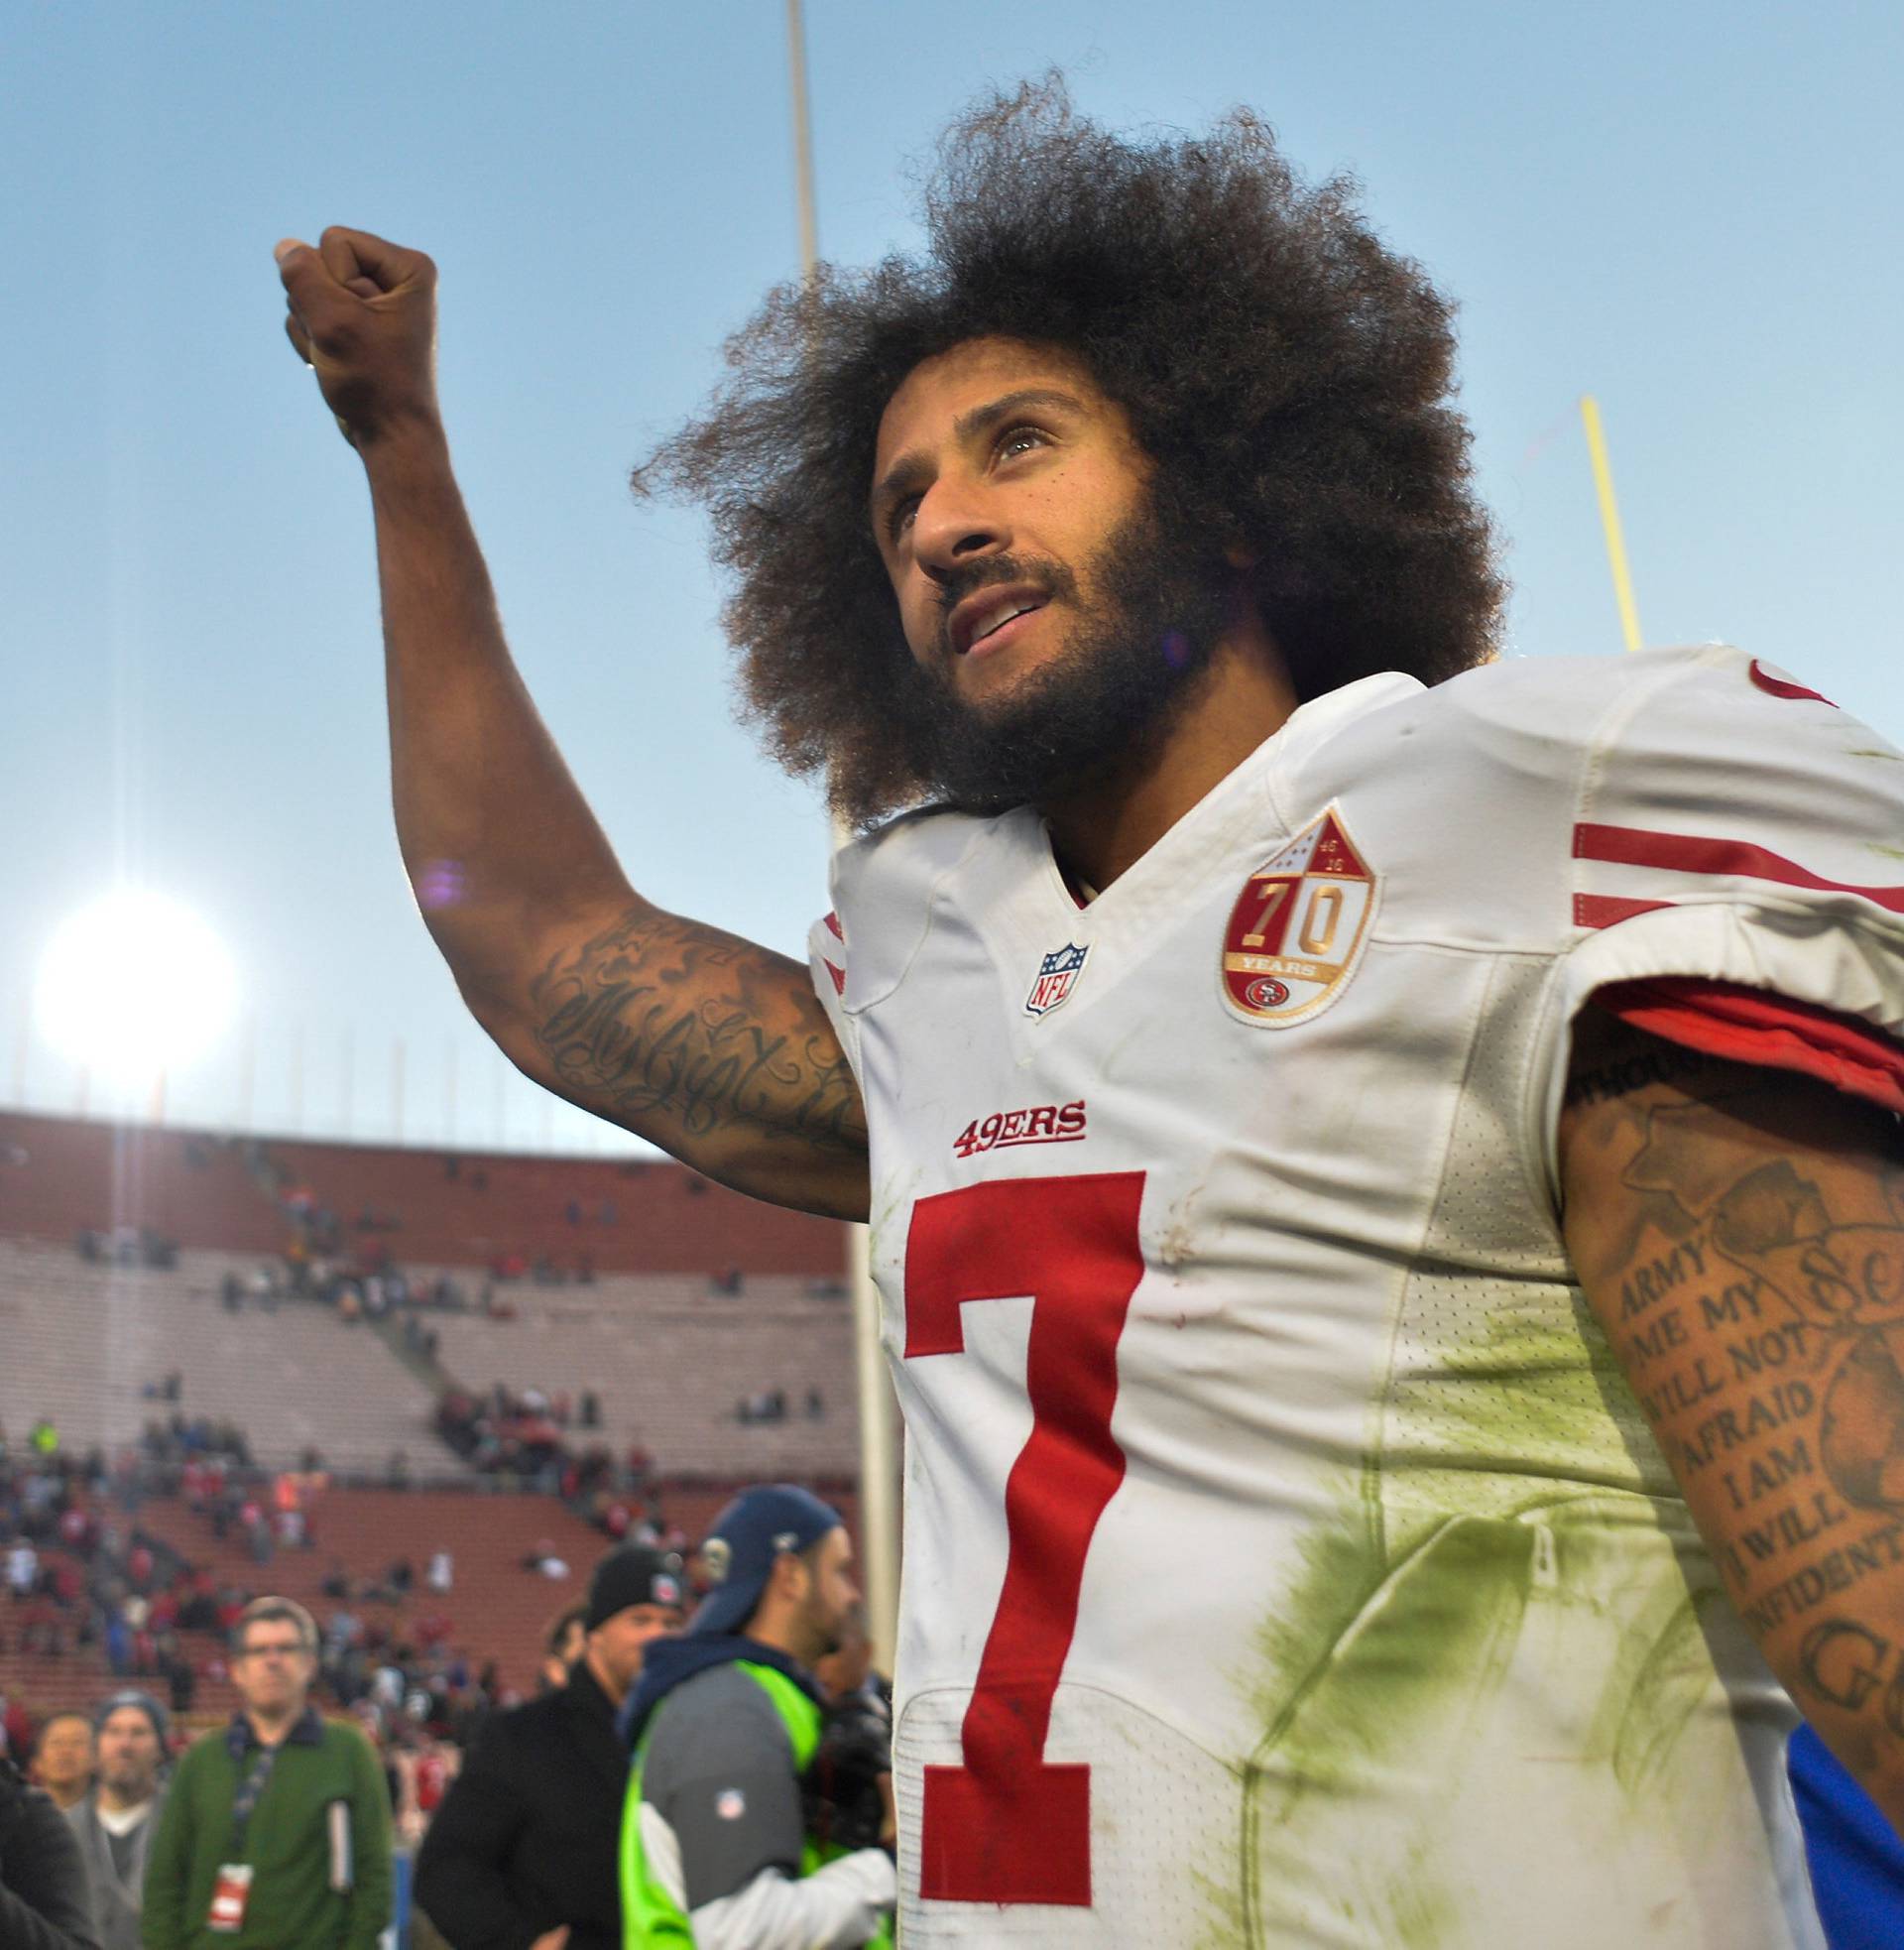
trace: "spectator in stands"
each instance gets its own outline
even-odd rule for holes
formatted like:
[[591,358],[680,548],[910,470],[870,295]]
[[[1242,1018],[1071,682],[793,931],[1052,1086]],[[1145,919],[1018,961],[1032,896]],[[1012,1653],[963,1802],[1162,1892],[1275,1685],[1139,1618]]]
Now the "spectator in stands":
[[0,1756],[0,1942],[9,1950],[101,1950],[92,1925],[89,1892],[77,1843],[64,1819],[45,1794],[28,1786],[11,1761]]
[[680,1629],[685,1614],[679,1561],[649,1550],[623,1547],[606,1555],[593,1572],[584,1619],[585,1646],[564,1688],[492,1718],[438,1811],[417,1857],[416,1901],[454,1950],[621,1950],[624,1940],[617,1881],[617,1849],[628,1775],[627,1756],[615,1719],[652,1644]]
[[839,1644],[860,1598],[852,1573],[852,1545],[836,1512],[802,1488],[774,1484],[745,1490],[722,1512],[700,1555],[712,1587],[685,1638],[654,1646],[625,1717],[636,1752],[621,1860],[628,1944],[692,1942],[704,1950],[749,1950],[766,1943],[821,1943],[840,1946],[885,1942],[897,1885],[892,1859],[880,1847],[821,1851],[803,1812],[800,1778],[820,1746],[824,1704],[811,1666]]
[[53,1715],[41,1727],[35,1747],[32,1773],[34,1783],[48,1793],[62,1813],[82,1799],[91,1785],[94,1766],[93,1725],[83,1713],[63,1712]]
[[175,1647],[168,1655],[162,1658],[161,1671],[167,1685],[172,1713],[176,1715],[187,1714],[192,1710],[197,1680],[196,1672],[182,1649]]
[[244,1607],[234,1631],[231,1674],[243,1704],[228,1728],[207,1734],[190,1749],[178,1769],[149,1857],[144,1921],[147,1950],[217,1950],[220,1944],[331,1950],[375,1950],[392,1908],[390,1800],[376,1757],[355,1728],[322,1722],[307,1701],[316,1666],[316,1627],[307,1612],[290,1600],[265,1596]]
[[425,1573],[426,1584],[431,1592],[446,1595],[453,1587],[453,1554],[447,1547],[439,1546],[430,1555]]
[[579,1601],[562,1610],[552,1622],[545,1635],[542,1657],[540,1661],[538,1691],[544,1693],[566,1687],[573,1664],[582,1656],[585,1645],[587,1601]]
[[93,1790],[65,1813],[78,1841],[91,1894],[96,1933],[104,1950],[141,1950],[141,1919],[146,1864],[164,1795],[160,1773],[167,1754],[167,1715],[157,1700],[142,1691],[126,1690],[107,1697],[95,1714],[97,1776]]
[[426,1732],[420,1735],[412,1768],[412,1780],[416,1810],[426,1823],[434,1816],[447,1792],[452,1777],[449,1760],[437,1742]]
[[32,1594],[38,1581],[39,1571],[38,1551],[26,1537],[20,1537],[7,1552],[7,1581],[13,1600],[24,1600]]
[[557,1555],[552,1541],[545,1538],[540,1540],[521,1559],[523,1568],[553,1580],[561,1580],[569,1575],[568,1563]]

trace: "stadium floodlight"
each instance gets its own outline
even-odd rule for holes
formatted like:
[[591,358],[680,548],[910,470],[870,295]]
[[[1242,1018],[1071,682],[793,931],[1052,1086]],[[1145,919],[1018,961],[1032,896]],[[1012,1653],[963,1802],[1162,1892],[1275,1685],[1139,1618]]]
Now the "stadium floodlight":
[[191,1063],[215,1042],[231,1019],[238,985],[231,955],[211,927],[178,902],[150,890],[123,887],[68,917],[57,930],[40,962],[34,1013],[42,1035],[60,1052],[93,1074],[123,1085],[146,1083]]

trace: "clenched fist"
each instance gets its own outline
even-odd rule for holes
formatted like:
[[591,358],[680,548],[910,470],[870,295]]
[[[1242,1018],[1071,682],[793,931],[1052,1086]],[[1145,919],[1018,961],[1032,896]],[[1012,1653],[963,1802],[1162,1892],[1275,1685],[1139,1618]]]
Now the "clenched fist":
[[323,396],[346,438],[361,450],[407,424],[433,426],[437,419],[434,379],[434,265],[428,257],[364,232],[334,226],[323,230],[316,248],[291,238],[274,249],[288,301],[287,333],[295,350],[314,371]]

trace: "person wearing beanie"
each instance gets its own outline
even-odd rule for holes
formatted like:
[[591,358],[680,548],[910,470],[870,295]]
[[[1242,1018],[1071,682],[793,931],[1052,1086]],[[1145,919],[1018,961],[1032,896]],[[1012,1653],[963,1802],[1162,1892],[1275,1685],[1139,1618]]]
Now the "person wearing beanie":
[[622,1829],[621,1882],[625,1950],[694,1945],[699,1950],[839,1950],[889,1943],[897,1882],[892,1858],[883,1846],[847,1850],[823,1844],[808,1826],[801,1785],[821,1745],[824,1701],[811,1667],[840,1644],[859,1606],[852,1543],[835,1510],[802,1488],[781,1484],[745,1489],[718,1517],[698,1555],[711,1588],[684,1638],[654,1648],[622,1717],[634,1757]]
[[490,1719],[432,1820],[416,1861],[416,1901],[453,1950],[620,1950],[622,1930],[615,1865],[629,1756],[616,1728],[616,1716],[653,1646],[680,1630],[685,1616],[683,1576],[677,1556],[631,1544],[608,1553],[594,1569],[582,1618],[583,1645],[562,1687]]
[[141,1915],[148,1854],[164,1799],[162,1772],[169,1754],[169,1721],[165,1708],[150,1693],[129,1688],[106,1697],[92,1715],[97,1753],[93,1787],[65,1813],[83,1859],[96,1930],[103,1950],[141,1950]]

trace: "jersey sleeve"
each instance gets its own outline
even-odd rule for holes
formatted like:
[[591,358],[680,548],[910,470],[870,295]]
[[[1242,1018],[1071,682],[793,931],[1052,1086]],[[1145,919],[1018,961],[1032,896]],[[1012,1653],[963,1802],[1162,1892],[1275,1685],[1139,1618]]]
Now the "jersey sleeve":
[[809,969],[816,992],[857,1079],[862,1081],[857,1022],[848,1013],[843,1002],[848,978],[848,948],[844,924],[835,909],[811,926],[808,941]]
[[833,858],[830,875],[833,910],[809,930],[809,963],[814,987],[865,1095],[869,1084],[863,1065],[862,1014],[892,992],[904,977],[931,924],[934,894],[942,879],[955,871],[987,828],[986,822],[929,809],[900,815],[887,825],[842,847]]
[[1887,1103],[1904,1085],[1904,754],[1797,679],[1725,646],[1651,659],[1596,728],[1579,776],[1570,843],[1570,934],[1556,966],[1535,1081],[1547,1093],[1542,1122],[1551,1148],[1576,1016],[1591,999],[1646,1029],[1713,1053],[1804,1070]]

